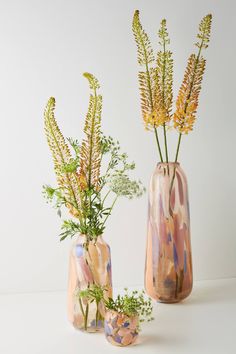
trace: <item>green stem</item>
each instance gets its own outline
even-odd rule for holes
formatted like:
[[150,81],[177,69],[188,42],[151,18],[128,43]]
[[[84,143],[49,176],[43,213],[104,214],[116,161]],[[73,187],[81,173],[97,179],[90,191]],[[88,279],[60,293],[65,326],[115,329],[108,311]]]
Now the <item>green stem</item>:
[[166,159],[166,163],[170,162],[168,160],[168,151],[167,142],[166,129],[166,125],[167,124],[163,123],[164,135],[165,150]]
[[81,312],[84,318],[85,315],[82,303],[81,298],[79,298],[79,303],[81,311]]
[[159,140],[158,135],[157,129],[155,126],[154,129],[156,140],[159,153],[162,164],[163,162],[163,158],[162,154]]
[[110,194],[111,190],[109,190],[104,197],[102,201],[102,206],[104,206],[104,203],[109,194]]
[[96,302],[96,318],[95,322],[96,328],[98,325],[98,321],[99,313],[98,306],[98,302]]
[[[182,135],[182,133],[179,133],[179,137],[178,141],[176,154],[175,159],[175,163],[177,163],[178,159],[178,157],[180,146]],[[169,198],[170,200],[172,190],[175,177],[176,170],[176,166],[175,164],[173,174],[170,186],[169,194]]]
[[117,195],[113,202],[110,208],[110,211],[109,212],[104,220],[104,222],[102,224],[103,227],[111,213],[112,210],[118,198],[118,197]]
[[175,164],[178,160],[178,157],[181,140],[182,134],[183,133],[179,133],[179,136],[177,148],[175,159]]
[[87,332],[87,325],[88,319],[89,307],[89,303],[88,305],[87,303],[86,308],[84,319],[84,328]]
[[100,209],[96,215],[96,217],[100,216],[101,215],[103,211],[104,203],[109,194],[110,194],[111,190],[109,190],[104,197],[101,203],[102,206],[101,211]]
[[[176,171],[176,164],[174,167],[173,175],[171,181],[169,193],[169,202],[171,198],[171,194],[174,182]],[[175,163],[177,163],[178,159],[178,157],[180,146],[182,135],[182,133],[179,133],[179,137],[178,141],[176,154],[175,159]],[[170,214],[171,212],[171,207],[170,209]]]

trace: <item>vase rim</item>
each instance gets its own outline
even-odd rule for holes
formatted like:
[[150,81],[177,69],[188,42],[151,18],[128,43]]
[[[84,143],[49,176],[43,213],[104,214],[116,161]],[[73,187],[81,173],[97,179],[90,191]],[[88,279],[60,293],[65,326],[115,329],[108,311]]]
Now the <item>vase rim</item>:
[[163,166],[172,165],[177,165],[177,166],[181,164],[178,162],[167,162],[169,163],[165,162],[158,162],[157,165],[165,165]]
[[123,317],[132,319],[135,318],[139,318],[139,315],[137,314],[132,315],[128,315],[124,313],[111,309],[106,309],[106,314],[108,313],[112,313],[118,315],[119,317]]
[[[81,238],[79,237],[83,238],[87,238],[89,236],[85,234],[78,233],[77,236],[77,238]],[[96,236],[96,241],[97,239],[102,238],[103,238],[103,234]],[[88,241],[91,242],[95,241],[95,239],[91,240]]]

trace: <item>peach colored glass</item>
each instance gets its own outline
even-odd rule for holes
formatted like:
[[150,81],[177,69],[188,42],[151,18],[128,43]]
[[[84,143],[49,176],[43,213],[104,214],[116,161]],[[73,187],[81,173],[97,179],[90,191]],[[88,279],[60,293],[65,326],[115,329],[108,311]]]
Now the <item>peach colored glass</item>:
[[137,331],[138,323],[138,316],[129,317],[125,315],[112,310],[108,310],[105,315],[105,324],[104,322],[105,335],[107,339],[111,344],[119,346],[125,346],[130,345],[134,343],[138,335],[138,329]]
[[186,177],[179,163],[158,163],[150,180],[149,199],[147,247],[146,254],[145,281],[146,292],[153,298],[161,302],[170,303],[181,301],[189,295],[192,289],[192,264],[190,234],[190,223],[188,197],[188,190]]
[[85,235],[80,235],[77,239],[72,247],[70,256],[69,275],[68,298],[68,315],[70,321],[76,329],[84,330],[90,332],[102,331],[104,324],[104,312],[101,304],[97,307],[95,301],[91,303],[86,302],[86,299],[80,299],[76,294],[80,290],[85,290],[92,284],[106,286],[108,291],[104,292],[106,297],[112,297],[112,287],[111,264],[110,248],[107,243],[103,240],[102,236],[99,236],[96,241],[89,241],[87,247],[85,247],[86,239]]

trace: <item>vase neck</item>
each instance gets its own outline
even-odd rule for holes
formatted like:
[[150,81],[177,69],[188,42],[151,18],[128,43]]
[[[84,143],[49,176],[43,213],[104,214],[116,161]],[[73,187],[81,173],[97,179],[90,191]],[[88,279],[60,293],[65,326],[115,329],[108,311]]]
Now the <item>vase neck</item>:
[[91,243],[89,242],[95,243],[95,242],[103,240],[103,235],[99,235],[95,238],[91,240],[90,240],[88,235],[82,234],[78,234],[77,237],[77,242],[84,243]]
[[162,175],[171,180],[175,177],[177,171],[181,170],[180,165],[178,162],[167,162],[169,163],[162,162],[164,163],[160,162],[156,164],[155,172],[153,173],[157,173]]
[[180,166],[179,162],[167,162],[169,163],[165,162],[159,162],[158,161],[157,166],[161,166],[165,167],[168,166],[172,167],[176,167]]

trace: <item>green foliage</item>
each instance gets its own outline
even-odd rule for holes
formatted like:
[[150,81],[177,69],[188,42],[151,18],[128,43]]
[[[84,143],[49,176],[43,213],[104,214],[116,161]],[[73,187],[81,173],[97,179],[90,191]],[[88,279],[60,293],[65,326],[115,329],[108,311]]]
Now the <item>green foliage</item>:
[[77,158],[79,158],[80,150],[80,145],[78,140],[76,139],[74,139],[70,137],[68,138],[67,139],[67,140],[74,151],[76,159]]
[[119,141],[115,141],[111,136],[105,136],[102,132],[101,137],[101,148],[102,156],[107,155],[111,156],[109,157],[108,170],[113,169],[116,167],[119,161],[120,157],[120,146]]
[[88,321],[89,307],[94,301],[96,305],[96,309],[95,326],[99,325],[98,324],[98,320],[103,321],[103,315],[101,312],[101,308],[104,309],[103,303],[104,299],[104,294],[107,289],[106,287],[94,284],[89,284],[88,288],[81,290],[79,288],[75,294],[76,299],[77,298],[84,321],[84,329],[87,330]]
[[80,232],[83,234],[87,235],[87,239],[91,241],[92,240],[96,240],[97,237],[102,234],[105,228],[105,225],[103,224],[102,217],[105,212],[105,209],[103,205],[102,205],[100,193],[95,189],[91,188],[84,191],[85,195],[85,200],[87,200],[88,201],[84,203],[83,208],[83,213],[85,222],[80,224]]
[[108,290],[107,289],[105,286],[102,286],[94,284],[90,284],[89,287],[83,290],[79,290],[76,295],[78,298],[85,299],[90,303],[94,302],[95,301],[98,305],[104,298],[104,292]]
[[50,185],[43,185],[43,193],[46,199],[51,202],[53,201],[56,191],[56,189],[51,187]]
[[139,317],[139,322],[141,323],[145,321],[149,322],[149,321],[153,320],[152,313],[153,309],[152,302],[150,298],[145,299],[145,292],[143,291],[140,292],[136,291],[132,291],[130,295],[128,294],[128,290],[129,289],[125,288],[125,293],[123,296],[119,294],[115,300],[111,298],[105,301],[105,307],[109,310],[113,310],[125,315],[129,316],[133,316],[138,315]]
[[43,194],[47,201],[50,202],[57,211],[58,215],[61,216],[61,207],[65,205],[66,205],[67,202],[65,198],[62,193],[60,188],[54,188],[48,185],[44,185],[43,188]]
[[72,173],[77,171],[80,165],[80,152],[81,150],[79,142],[77,139],[74,139],[70,137],[66,139],[69,143],[74,153],[74,157],[71,157],[68,163],[66,163],[62,166],[61,171],[63,173]]
[[80,232],[80,224],[77,223],[70,219],[68,220],[64,220],[61,226],[61,229],[62,231],[59,236],[60,236],[60,241],[61,241],[68,237],[72,237],[71,238],[79,232]]
[[119,141],[114,141],[114,139],[110,136],[107,137],[103,135],[102,138],[101,145],[102,143],[102,149],[103,155],[107,155],[108,156],[108,160],[107,169],[105,173],[105,177],[108,178],[110,177],[112,173],[126,169],[126,170],[135,168],[135,166],[132,162],[133,168],[129,168],[127,160],[128,158],[127,154],[123,153],[120,152],[120,145]]
[[61,172],[64,173],[69,173],[76,172],[78,168],[79,164],[77,159],[70,159],[70,161],[68,163],[64,164],[62,168],[61,167]]

